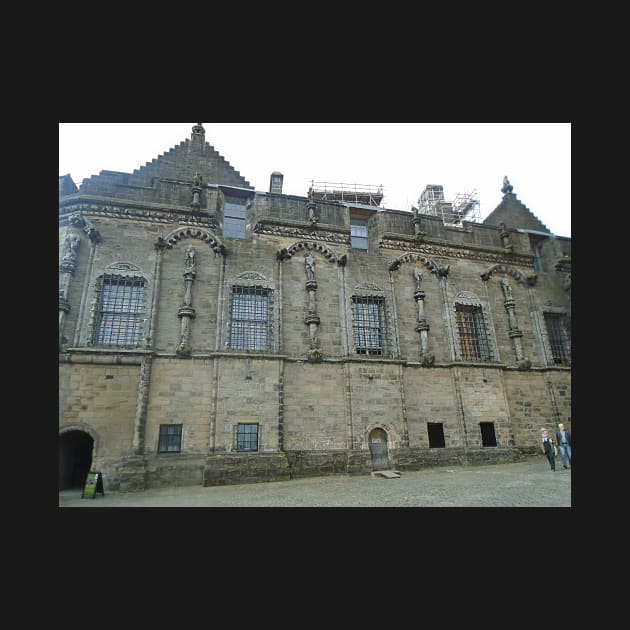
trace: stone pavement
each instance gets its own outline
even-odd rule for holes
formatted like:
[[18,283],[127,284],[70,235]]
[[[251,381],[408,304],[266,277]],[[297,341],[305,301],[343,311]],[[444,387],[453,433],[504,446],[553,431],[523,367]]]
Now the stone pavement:
[[374,478],[369,474],[358,476],[339,475],[286,481],[209,487],[195,486],[150,489],[145,491],[128,493],[107,491],[93,498],[81,498],[81,488],[59,491],[59,507],[229,507],[502,507],[571,507],[571,469],[563,469],[560,461],[553,473],[543,455],[515,463],[477,466],[442,467],[410,472],[402,471],[399,478]]

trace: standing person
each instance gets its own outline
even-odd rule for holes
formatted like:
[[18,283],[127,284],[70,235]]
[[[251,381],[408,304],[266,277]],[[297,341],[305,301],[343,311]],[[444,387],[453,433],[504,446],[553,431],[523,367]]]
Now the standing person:
[[543,450],[549,462],[552,471],[555,471],[555,452],[554,450],[555,446],[554,439],[547,428],[542,428],[542,444]]
[[571,437],[570,432],[566,429],[564,423],[558,423],[558,430],[556,433],[556,440],[560,450],[562,460],[563,468],[567,469],[567,460],[570,468],[572,463],[571,454],[572,456],[571,447]]

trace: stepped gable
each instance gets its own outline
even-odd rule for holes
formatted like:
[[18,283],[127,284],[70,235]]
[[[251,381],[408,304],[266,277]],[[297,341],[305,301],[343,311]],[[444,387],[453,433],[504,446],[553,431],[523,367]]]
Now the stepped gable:
[[504,193],[503,198],[499,205],[489,214],[483,222],[486,225],[499,226],[502,222],[507,228],[532,230],[542,232],[550,233],[549,229],[521,202],[513,192],[513,188],[506,175],[503,180],[503,186],[500,191]]
[[74,194],[78,192],[78,189],[75,184],[70,175],[71,174],[67,174],[59,177],[59,198],[68,195]]
[[[171,195],[165,195],[165,188],[174,186],[187,188],[191,185],[201,183],[253,189],[250,183],[222,156],[209,144],[205,141],[205,130],[200,122],[193,126],[190,139],[184,140],[178,145],[130,173],[103,170],[97,175],[84,179],[78,191],[81,195],[113,197],[123,199],[142,199],[149,202],[162,203]],[[153,196],[150,189],[154,190]]]

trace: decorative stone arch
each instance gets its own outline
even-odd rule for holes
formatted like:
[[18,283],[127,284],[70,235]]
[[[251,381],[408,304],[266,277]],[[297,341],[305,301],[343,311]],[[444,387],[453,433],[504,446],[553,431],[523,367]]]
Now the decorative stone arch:
[[416,253],[406,253],[396,258],[395,258],[389,266],[389,271],[396,271],[401,267],[403,263],[418,261],[425,265],[428,270],[432,273],[434,273],[439,276],[443,276],[447,275],[450,266],[441,267],[431,259]]
[[347,260],[346,255],[339,256],[335,252],[325,245],[321,243],[312,241],[298,241],[289,247],[278,250],[276,258],[281,261],[290,258],[297,253],[301,251],[305,251],[314,250],[320,253],[330,262],[336,263],[341,266],[345,265]]
[[275,283],[258,272],[252,271],[246,271],[235,276],[228,280],[228,285],[231,289],[231,286],[260,287],[272,290],[275,290]]
[[470,291],[460,291],[455,298],[454,304],[460,304],[464,305],[473,306],[483,307],[483,304],[480,298],[474,292]]
[[393,461],[391,453],[396,447],[398,441],[393,426],[389,424],[373,423],[366,428],[364,439],[370,454],[373,470],[387,470],[392,468]]
[[207,229],[191,226],[183,226],[175,229],[165,236],[158,238],[158,245],[162,245],[169,250],[181,240],[191,238],[195,238],[206,242],[215,253],[224,255],[228,252],[225,246],[219,239],[219,238]]
[[495,274],[502,274],[511,276],[515,281],[525,286],[533,284],[536,279],[536,275],[527,277],[525,275],[509,266],[504,264],[495,264],[486,271],[481,274],[480,275],[483,281],[487,281]]
[[385,291],[375,284],[370,282],[365,282],[355,286],[351,294],[353,296],[367,297],[374,296],[385,297]]
[[397,448],[400,444],[400,437],[397,433],[394,424],[390,423],[382,423],[377,422],[367,425],[363,435],[364,447],[369,448],[369,434],[375,429],[382,429],[387,435],[389,448]]
[[146,280],[150,279],[151,274],[145,272],[142,268],[135,264],[128,261],[116,261],[106,266],[104,270],[96,276],[97,278],[105,274],[109,274],[118,276],[135,278],[139,276]]

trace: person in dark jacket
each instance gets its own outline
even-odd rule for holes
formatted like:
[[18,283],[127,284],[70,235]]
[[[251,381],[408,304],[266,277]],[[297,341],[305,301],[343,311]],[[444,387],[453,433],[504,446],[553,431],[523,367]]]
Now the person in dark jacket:
[[[563,468],[571,467],[572,463],[571,440],[570,432],[566,429],[564,424],[560,423],[558,426],[558,430],[556,433],[556,441],[560,450],[562,460]],[[566,466],[568,462],[569,466]]]
[[543,450],[549,462],[551,470],[555,472],[555,442],[553,437],[547,428],[542,428],[542,444]]

